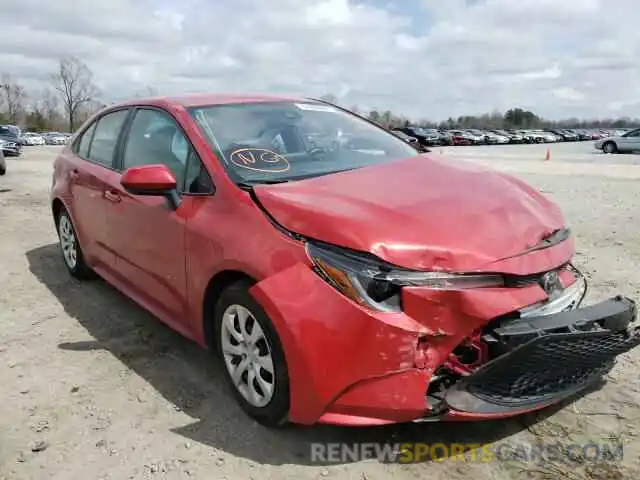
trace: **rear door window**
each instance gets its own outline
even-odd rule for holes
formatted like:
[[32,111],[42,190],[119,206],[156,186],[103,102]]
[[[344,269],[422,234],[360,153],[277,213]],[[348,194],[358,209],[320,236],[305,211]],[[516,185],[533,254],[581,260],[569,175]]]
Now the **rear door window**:
[[89,149],[94,130],[96,129],[96,122],[94,122],[82,135],[77,145],[77,149],[76,154],[80,157],[84,159],[89,159]]
[[105,115],[98,120],[88,154],[88,160],[99,164],[111,169],[114,169],[115,153],[120,133],[129,113],[129,109],[125,109],[109,113]]

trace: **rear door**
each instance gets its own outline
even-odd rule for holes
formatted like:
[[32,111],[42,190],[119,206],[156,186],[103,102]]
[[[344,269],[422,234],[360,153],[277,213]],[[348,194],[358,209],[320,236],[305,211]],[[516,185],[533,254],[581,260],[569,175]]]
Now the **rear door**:
[[69,173],[69,188],[71,195],[71,213],[87,262],[94,267],[110,270],[113,263],[113,255],[107,245],[107,235],[108,229],[106,215],[106,186],[120,176],[115,169],[115,155],[119,138],[131,109],[123,109],[106,113],[90,124],[74,143],[72,151],[67,158],[71,166]]

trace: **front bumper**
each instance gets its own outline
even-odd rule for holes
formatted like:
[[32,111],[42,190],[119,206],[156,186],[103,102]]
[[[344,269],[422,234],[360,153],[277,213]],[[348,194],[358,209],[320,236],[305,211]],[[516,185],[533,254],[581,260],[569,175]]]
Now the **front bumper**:
[[0,147],[2,149],[5,156],[18,156],[20,155],[22,151],[22,147],[18,144],[14,142],[9,142],[7,143],[3,143]]
[[[415,421],[472,420],[503,418],[546,407],[588,387],[610,367],[616,356],[640,343],[637,336],[624,333],[637,314],[635,304],[627,299],[615,299],[596,306],[565,312],[558,310],[577,307],[584,293],[574,296],[571,288],[577,281],[568,270],[562,273],[560,281],[568,294],[550,302],[541,286],[535,282],[514,288],[471,289],[462,291],[437,291],[416,287],[406,287],[403,295],[404,313],[374,313],[357,305],[340,294],[304,264],[297,264],[256,284],[251,291],[273,322],[284,348],[290,381],[290,421],[301,424],[325,423],[363,426]],[[435,394],[431,389],[440,382],[441,371],[457,348],[479,330],[493,357],[468,374],[445,386]],[[537,364],[540,357],[545,363],[562,361],[563,366],[552,375]],[[613,346],[600,349],[593,348],[601,342]],[[435,405],[433,399],[436,394],[442,394]]]
[[599,304],[580,309],[535,317],[511,320],[485,334],[489,345],[497,345],[508,350],[447,391],[444,401],[450,417],[479,417],[511,414],[515,412],[535,410],[561,401],[587,388],[596,382],[613,367],[616,357],[640,344],[640,331],[632,325],[637,315],[637,308],[632,300],[622,297],[616,297]]

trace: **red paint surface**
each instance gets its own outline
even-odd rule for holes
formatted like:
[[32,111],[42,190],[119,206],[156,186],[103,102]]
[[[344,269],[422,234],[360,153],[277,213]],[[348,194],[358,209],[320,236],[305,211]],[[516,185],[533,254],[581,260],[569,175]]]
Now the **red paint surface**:
[[530,273],[547,269],[569,259],[574,251],[571,241],[524,257],[507,259],[535,245],[545,236],[565,225],[560,211],[544,196],[525,184],[501,173],[468,163],[443,159],[426,155],[387,164],[288,184],[261,186],[255,189],[260,201],[281,224],[292,230],[312,238],[358,250],[368,251],[393,264],[419,270],[470,271],[477,270],[510,273]]
[[[70,212],[88,263],[111,283],[176,330],[204,346],[204,299],[207,286],[220,272],[242,272],[257,281],[251,292],[269,314],[284,347],[291,384],[291,420],[305,425],[319,422],[355,425],[376,425],[420,418],[427,412],[424,393],[432,373],[459,343],[493,318],[547,298],[537,284],[526,288],[440,291],[414,287],[403,289],[404,313],[378,313],[359,307],[336,291],[311,270],[302,244],[278,231],[245,191],[233,184],[184,108],[201,104],[280,100],[272,97],[243,97],[195,96],[131,102],[165,109],[185,130],[217,187],[212,196],[184,196],[178,210],[168,209],[165,198],[130,195],[123,186],[121,174],[78,159],[67,146],[55,163],[52,201],[61,201]],[[572,259],[573,241],[523,256],[517,255],[565,223],[557,207],[527,185],[506,175],[471,165],[423,155],[389,164],[287,184],[256,187],[259,202],[285,227],[313,238],[373,254],[396,265],[419,270],[504,272],[526,275],[554,268]],[[160,171],[129,171],[130,182],[151,185],[163,181]],[[470,417],[452,412],[451,418]]]

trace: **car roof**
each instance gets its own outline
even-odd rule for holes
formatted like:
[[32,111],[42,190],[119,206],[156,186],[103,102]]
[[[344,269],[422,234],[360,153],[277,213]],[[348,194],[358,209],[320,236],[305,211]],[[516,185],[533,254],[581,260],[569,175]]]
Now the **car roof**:
[[195,94],[176,96],[170,96],[143,98],[138,98],[110,105],[109,108],[124,106],[146,105],[159,106],[180,106],[186,108],[201,106],[216,105],[222,105],[248,103],[263,102],[280,102],[284,101],[303,102],[307,102],[311,99],[289,96],[281,96],[261,94],[220,94]]

